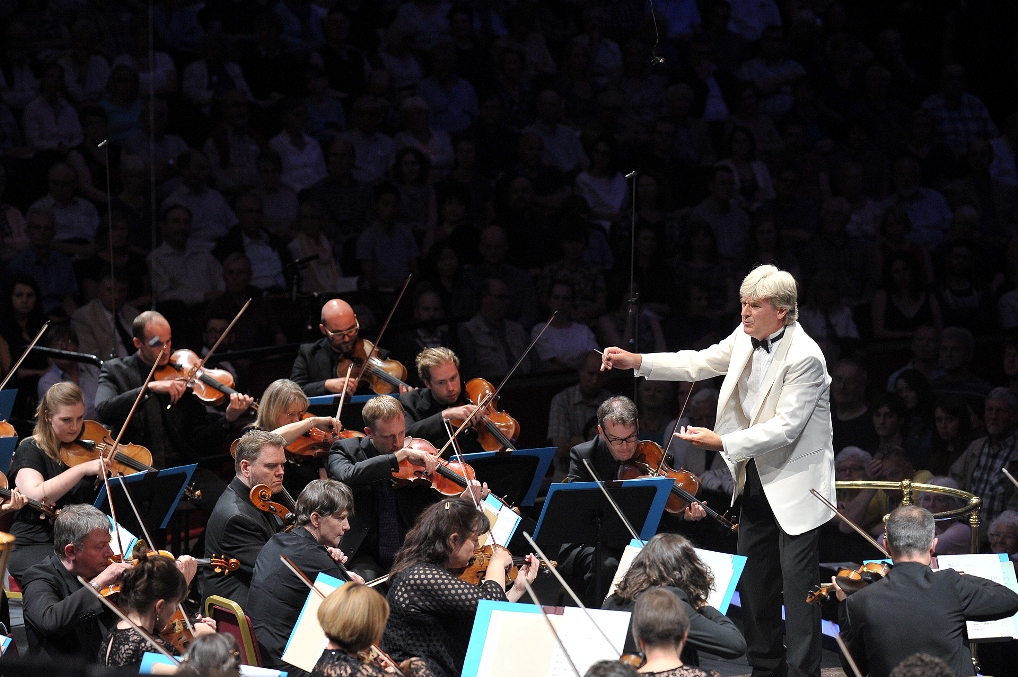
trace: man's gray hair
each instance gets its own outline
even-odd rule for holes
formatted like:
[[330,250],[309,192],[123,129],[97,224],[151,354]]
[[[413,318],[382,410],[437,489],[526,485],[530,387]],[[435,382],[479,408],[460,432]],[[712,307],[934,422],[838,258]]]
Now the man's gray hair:
[[638,410],[634,402],[627,397],[621,395],[612,397],[605,401],[598,407],[597,414],[598,425],[604,430],[605,423],[609,421],[618,426],[633,426],[637,424],[638,418]]
[[999,527],[1011,527],[1018,535],[1018,511],[1007,509],[1001,513],[991,522],[988,533],[995,533]]
[[768,300],[776,310],[787,310],[784,320],[785,326],[790,325],[797,320],[797,286],[794,278],[790,273],[783,271],[772,265],[760,265],[751,271],[743,281],[740,287],[740,299],[745,300]]
[[929,552],[935,536],[935,521],[932,513],[921,507],[913,505],[896,507],[890,514],[886,522],[886,533],[888,548],[894,556],[913,555],[922,555]]
[[63,506],[54,522],[53,530],[54,536],[54,551],[58,556],[63,557],[65,548],[68,544],[73,544],[76,549],[83,549],[85,539],[92,531],[105,530],[108,534],[111,529],[111,524],[107,516],[94,506],[87,504],[73,504]]
[[834,460],[836,466],[843,461],[857,460],[861,461],[864,465],[868,465],[872,460],[872,455],[868,452],[857,446],[847,446],[837,453]]
[[312,513],[318,513],[322,518],[345,512],[352,515],[353,509],[353,495],[351,489],[346,485],[336,480],[328,479],[317,479],[310,482],[298,496],[295,507],[297,527],[303,527],[310,523]]
[[235,472],[240,473],[242,460],[253,464],[258,458],[265,447],[276,446],[286,449],[286,441],[281,435],[268,431],[253,429],[243,435],[237,442],[235,458]]
[[953,340],[962,344],[970,354],[974,349],[974,337],[971,331],[962,327],[951,326],[944,329],[941,333],[941,342],[948,340]]
[[993,400],[1007,404],[1011,408],[1012,412],[1018,412],[1018,397],[1010,388],[1004,387],[995,387],[987,395],[985,399],[987,401]]

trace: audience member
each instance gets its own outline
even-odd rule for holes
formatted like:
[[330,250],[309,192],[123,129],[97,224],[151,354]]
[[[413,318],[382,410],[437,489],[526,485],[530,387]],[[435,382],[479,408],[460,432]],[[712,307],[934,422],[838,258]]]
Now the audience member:
[[171,205],[162,211],[160,232],[162,236],[162,244],[151,252],[147,258],[151,275],[153,298],[157,304],[173,301],[180,302],[187,306],[193,306],[208,301],[224,291],[222,267],[206,246],[189,243],[192,227],[192,211],[184,205]]
[[[467,322],[459,325],[458,338],[464,370],[467,374],[496,378],[503,376],[523,357],[528,344],[526,331],[521,324],[508,318],[509,305],[512,297],[510,287],[499,278],[486,278],[481,282],[479,312]],[[527,374],[537,370],[538,360],[536,355],[529,353],[517,369],[515,374]]]
[[968,329],[956,327],[946,327],[941,334],[939,364],[944,374],[931,379],[931,385],[938,396],[952,395],[970,400],[981,400],[991,390],[991,385],[984,379],[971,371],[971,366],[974,354],[975,344],[973,335]]
[[99,222],[98,212],[92,203],[74,194],[77,186],[77,175],[69,165],[57,162],[48,172],[48,194],[38,200],[29,207],[29,211],[37,210],[50,212],[54,219],[55,232],[53,240],[53,249],[69,256],[86,256],[92,252],[92,248]]
[[37,300],[46,314],[62,311],[69,316],[76,308],[75,298],[79,291],[78,285],[70,259],[59,251],[55,251],[54,242],[56,224],[53,212],[42,208],[29,209],[26,219],[26,231],[30,246],[8,262],[7,277],[19,274],[29,277],[36,284],[38,293]]
[[868,375],[866,369],[860,362],[850,359],[843,359],[836,364],[832,373],[831,395],[833,403],[834,415],[832,419],[834,439],[834,448],[839,451],[849,446],[876,451],[878,444],[878,440],[866,398]]
[[137,308],[127,303],[128,282],[115,272],[108,269],[100,276],[97,295],[93,300],[79,308],[71,316],[71,325],[77,336],[76,342],[82,353],[95,355],[105,360],[111,357],[127,357],[133,350],[131,329],[133,321],[140,312]]
[[185,207],[191,214],[191,231],[188,244],[210,250],[215,246],[216,241],[225,235],[229,229],[237,223],[237,218],[222,194],[217,190],[210,187],[211,171],[208,159],[199,151],[191,149],[179,156],[175,164],[181,176],[181,185],[161,202],[161,210],[165,215],[173,205]]

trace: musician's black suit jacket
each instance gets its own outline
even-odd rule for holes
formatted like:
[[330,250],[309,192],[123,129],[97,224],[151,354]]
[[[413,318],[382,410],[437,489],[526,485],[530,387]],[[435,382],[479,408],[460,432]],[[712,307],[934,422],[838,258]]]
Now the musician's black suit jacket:
[[[301,345],[291,371],[290,379],[302,387],[305,394],[311,397],[331,394],[325,389],[325,381],[337,377],[337,367],[342,359],[341,355],[333,351],[327,337],[324,336],[313,343]],[[375,356],[384,360],[388,354],[388,350],[378,349]],[[358,386],[363,389],[366,385],[362,381]],[[358,371],[358,367],[354,367],[354,377]]]
[[22,578],[25,628],[31,653],[46,655],[50,657],[73,656],[88,662],[95,662],[100,644],[106,632],[111,629],[117,620],[110,611],[65,568],[55,553],[27,571]]
[[[429,388],[422,388],[398,396],[404,410],[406,421],[406,435],[427,440],[440,449],[448,442],[450,436],[443,421],[442,412],[449,407],[469,404],[462,396],[454,405],[444,405],[438,402]],[[455,438],[462,454],[479,452],[483,451],[477,440],[477,433],[471,428],[467,427]],[[451,458],[454,452],[448,449],[443,457]]]
[[612,457],[607,445],[599,434],[593,440],[574,446],[570,452],[570,463],[568,472],[563,482],[586,482],[596,480],[590,474],[583,462],[585,458],[594,469],[598,476],[596,479],[603,481],[611,481],[616,480],[620,463]]
[[[350,519],[350,529],[343,537],[340,547],[351,560],[360,551],[378,557],[378,493],[382,483],[391,482],[392,472],[399,469],[395,454],[382,455],[372,444],[369,437],[337,440],[333,445],[328,458],[328,476],[349,485],[354,495],[354,511]],[[396,489],[397,520],[401,529],[400,540],[414,523],[422,511],[437,500],[437,493],[429,488],[411,486]]]
[[895,565],[888,576],[851,595],[839,607],[840,631],[861,671],[871,677],[886,677],[899,662],[916,653],[926,653],[945,660],[955,674],[963,676],[975,675],[966,638],[966,622],[998,619],[1018,613],[1018,594],[1001,585],[973,575],[963,575],[953,570],[932,571],[929,566],[916,562],[903,562]]
[[217,574],[209,567],[200,567],[199,572],[199,584],[203,602],[209,595],[218,595],[232,600],[245,609],[248,602],[248,594],[253,572],[259,553],[272,536],[280,530],[281,522],[271,514],[258,510],[250,500],[250,489],[236,476],[219,499],[209,518],[205,532],[207,555],[239,559],[240,569],[227,575]]

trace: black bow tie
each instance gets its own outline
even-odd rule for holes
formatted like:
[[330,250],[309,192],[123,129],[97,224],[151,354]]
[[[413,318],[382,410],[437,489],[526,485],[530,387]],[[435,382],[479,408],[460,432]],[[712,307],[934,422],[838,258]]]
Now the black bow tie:
[[752,346],[754,350],[762,347],[765,351],[769,353],[773,343],[779,341],[783,336],[785,332],[783,330],[772,338],[762,340],[751,337]]

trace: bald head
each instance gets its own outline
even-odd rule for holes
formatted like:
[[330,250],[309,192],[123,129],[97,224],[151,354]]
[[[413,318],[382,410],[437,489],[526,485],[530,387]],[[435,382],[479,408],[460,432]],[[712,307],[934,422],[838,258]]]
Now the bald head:
[[342,354],[348,354],[357,340],[359,328],[356,315],[350,305],[341,299],[332,299],[322,307],[320,330],[327,339],[332,349],[336,352]]

